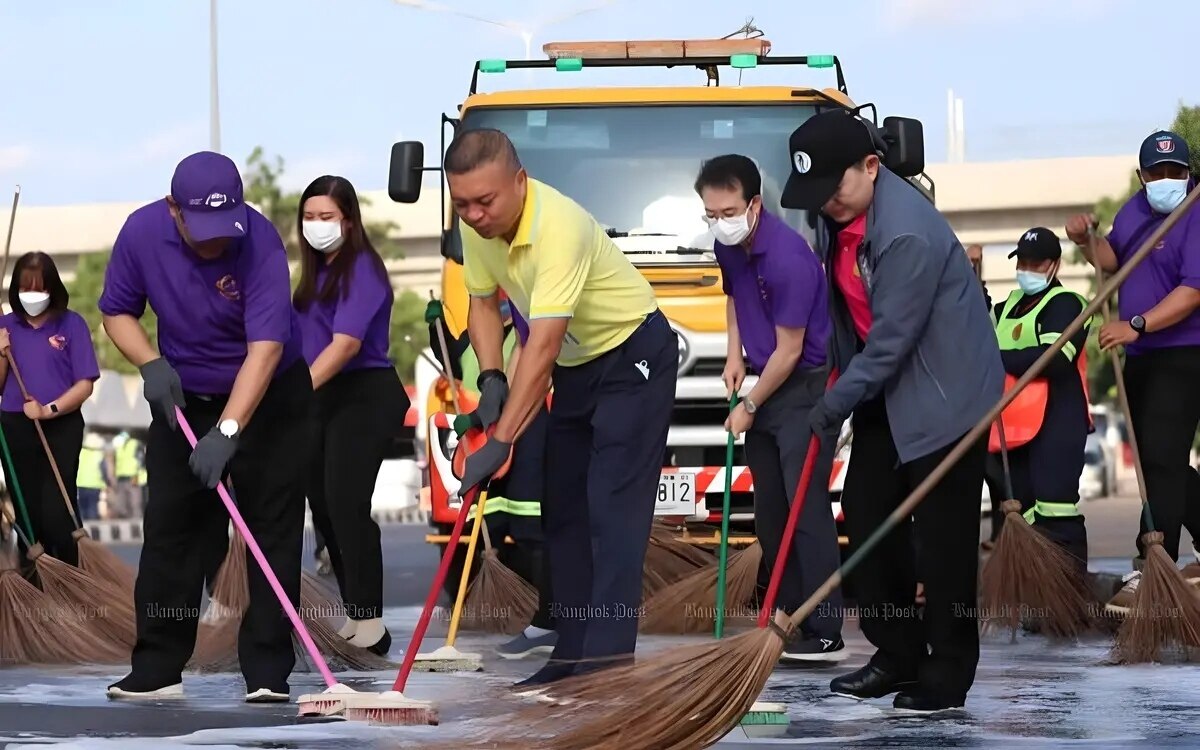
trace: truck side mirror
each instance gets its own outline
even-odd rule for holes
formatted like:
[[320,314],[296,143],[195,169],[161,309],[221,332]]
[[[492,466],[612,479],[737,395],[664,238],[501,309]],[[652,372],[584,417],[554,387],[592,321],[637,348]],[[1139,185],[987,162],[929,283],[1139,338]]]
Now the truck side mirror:
[[924,159],[923,126],[919,120],[903,117],[886,117],[883,123],[883,138],[888,147],[884,161],[885,167],[903,177],[916,177],[924,171],[925,164]]
[[416,203],[420,196],[422,185],[424,166],[423,160],[424,154],[423,144],[418,141],[406,141],[393,144],[391,151],[389,170],[388,189],[389,196],[393,201],[401,203]]

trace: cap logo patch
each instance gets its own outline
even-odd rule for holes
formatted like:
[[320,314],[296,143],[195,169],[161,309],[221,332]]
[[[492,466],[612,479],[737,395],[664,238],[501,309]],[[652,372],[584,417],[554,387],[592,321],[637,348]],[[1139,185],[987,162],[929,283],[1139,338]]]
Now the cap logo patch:
[[246,232],[240,222],[236,221],[234,223],[234,227],[240,232],[244,234]]
[[1030,242],[1037,241],[1038,235],[1036,231],[1029,231],[1024,235],[1023,239]]
[[793,152],[793,162],[795,170],[799,174],[806,174],[812,167],[812,162],[811,158],[806,152],[800,151]]
[[1157,142],[1157,149],[1159,153],[1172,153],[1175,149],[1175,145],[1173,139],[1166,137],[1162,137]]

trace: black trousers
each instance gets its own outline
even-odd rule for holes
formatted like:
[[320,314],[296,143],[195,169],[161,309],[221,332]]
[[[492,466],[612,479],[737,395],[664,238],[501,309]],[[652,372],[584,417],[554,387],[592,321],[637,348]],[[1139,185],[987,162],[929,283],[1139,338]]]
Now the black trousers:
[[[223,555],[228,546],[229,515],[217,493],[202,486],[187,464],[192,450],[184,435],[156,417],[149,429],[146,458],[150,498],[143,523],[143,544],[135,590],[138,636],[132,655],[132,671],[140,679],[163,685],[177,683],[194,647],[203,583],[210,572],[215,549]],[[302,360],[275,378],[241,437],[229,471],[238,509],[293,605],[298,606],[305,501],[303,475],[295,464],[310,453],[311,379]],[[256,561],[247,551],[250,604],[239,631],[239,659],[248,690],[269,689],[286,693],[295,658],[289,620]],[[185,416],[199,440],[218,422],[228,397],[185,393]]]
[[[754,502],[755,532],[762,546],[764,563],[772,571],[779,554],[791,506],[794,502],[810,443],[809,411],[824,392],[828,371],[821,368],[794,372],[759,409],[745,440],[747,464],[754,478]],[[840,564],[837,529],[829,497],[828,486],[836,440],[821,443],[808,491],[798,521],[781,580],[776,606],[790,613],[794,611],[836,571]],[[834,639],[840,638],[842,625],[842,597],[840,589],[834,591],[801,625],[801,634],[806,637]]]
[[[1148,501],[1155,529],[1164,534],[1164,548],[1173,560],[1178,560],[1180,532],[1186,521],[1200,513],[1189,493],[1190,451],[1200,419],[1200,346],[1185,346],[1160,349],[1125,357],[1124,373],[1133,431],[1138,445]],[[1140,535],[1149,530],[1142,512],[1137,544],[1139,558],[1145,555]]]
[[358,621],[383,617],[383,563],[380,528],[371,515],[372,499],[380,466],[402,423],[410,403],[394,367],[366,369],[340,373],[316,392],[313,430],[316,447],[308,463],[307,493],[314,525],[326,547],[348,618]]
[[[18,526],[25,532],[24,518],[17,503],[15,488],[19,486],[28,514],[34,541],[42,544],[47,554],[73,565],[78,565],[77,543],[72,537],[75,525],[33,422],[24,413],[0,412],[0,421],[15,467],[5,462],[4,468],[7,487],[12,500]],[[79,514],[76,483],[85,423],[80,412],[76,411],[54,419],[42,420],[41,424],[75,514]],[[25,556],[28,547],[19,541],[22,568],[27,571],[33,567]]]
[[[977,591],[979,504],[987,446],[985,438],[964,455],[915,509],[911,521],[899,524],[861,562],[851,575],[859,606],[861,631],[878,650],[870,661],[878,667],[918,680],[921,690],[953,700],[964,699],[974,680],[979,654]],[[954,448],[958,441],[909,463],[899,463],[882,399],[860,405],[853,415],[854,440],[843,491],[843,511],[853,553]],[[916,582],[923,581],[926,601],[922,618],[914,605]]]
[[[497,545],[501,561],[538,590],[539,606],[530,624],[535,627],[554,630],[552,587],[550,568],[545,550],[545,515],[529,516],[500,511],[486,513],[487,527],[493,543]],[[545,506],[546,451],[550,417],[548,410],[542,408],[513,447],[513,456],[508,474],[490,483],[489,497],[502,497],[517,501],[536,501]],[[505,535],[512,536],[515,545],[500,545]]]
[[555,601],[554,617],[559,638],[551,660],[562,661],[632,657],[636,644],[640,611],[642,568],[651,528],[677,380],[678,354],[677,337],[660,311],[654,313],[620,346],[581,366],[554,368],[555,395],[551,411],[547,452],[547,498],[542,507]]

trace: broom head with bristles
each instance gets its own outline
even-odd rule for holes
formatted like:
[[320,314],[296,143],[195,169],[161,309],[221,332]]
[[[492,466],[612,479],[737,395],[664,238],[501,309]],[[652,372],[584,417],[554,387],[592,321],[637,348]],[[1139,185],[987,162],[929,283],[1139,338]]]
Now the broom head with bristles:
[[[715,625],[718,577],[718,571],[710,566],[694,571],[682,579],[658,591],[645,602],[643,615],[640,622],[640,631],[652,634],[688,634],[713,631]],[[763,552],[758,541],[730,555],[727,561],[726,590],[726,619],[749,605],[756,592],[758,574]]]
[[105,545],[91,538],[85,529],[79,528],[72,533],[77,544],[79,568],[96,580],[109,583],[131,601],[133,600],[137,572],[118,557],[116,553]]
[[[302,571],[299,614],[319,651],[342,668],[359,671],[376,671],[397,668],[397,664],[364,648],[353,645],[339,634],[330,624],[330,617],[345,610],[337,596],[327,587],[308,571]],[[305,649],[298,649],[306,661],[309,657]],[[334,669],[332,662],[329,668]]]
[[93,632],[85,628],[76,613],[68,611],[24,578],[15,568],[0,570],[0,666],[21,664],[34,665],[52,665],[98,663],[115,663],[120,660],[114,657],[112,644],[103,641]]
[[539,602],[539,592],[523,578],[501,562],[495,549],[486,549],[483,555],[479,570],[469,585],[460,617],[460,627],[494,634],[517,635],[530,623],[536,613]]
[[550,748],[557,750],[581,750],[641,748],[660,750],[693,750],[711,746],[734,729],[755,704],[782,654],[788,625],[786,617],[779,613],[772,627],[754,629],[732,637],[672,648],[627,665],[598,670],[544,686],[545,696],[558,705],[538,705],[506,715],[504,728],[478,730],[479,743],[465,743],[459,747]]
[[1030,525],[1021,514],[1021,502],[1009,499],[1000,506],[1006,518],[994,549],[983,568],[981,576],[981,625],[986,629],[1007,628],[1013,635],[1024,622],[1053,637],[1074,638],[1089,629],[1090,597],[1078,572],[1078,563],[1071,554]]
[[662,542],[651,536],[646,551],[643,567],[643,600],[648,599],[661,590],[699,569],[714,565],[715,559],[710,556],[702,563],[698,563],[695,559],[679,555],[674,547],[679,545],[678,541],[671,545]]
[[232,615],[198,623],[196,640],[192,656],[187,664],[187,668],[202,673],[225,672],[237,671],[239,667],[238,644],[242,617]]
[[98,642],[110,646],[85,661],[96,663],[114,663],[127,661],[136,642],[136,619],[133,601],[110,583],[96,579],[74,566],[47,554],[41,544],[37,543],[29,549],[27,556],[34,564],[43,590],[50,599],[81,622],[84,628],[97,636]]
[[668,526],[661,522],[656,520],[652,525],[650,541],[654,544],[665,548],[680,557],[690,562],[697,567],[702,567],[713,563],[716,559],[713,555],[694,545],[676,538],[674,531]]
[[1111,657],[1117,663],[1128,664],[1158,661],[1165,650],[1177,651],[1186,656],[1188,649],[1200,648],[1200,594],[1183,577],[1163,547],[1164,534],[1156,531],[1142,535],[1145,561],[1130,611],[1126,615],[1118,631]]
[[218,571],[209,600],[210,612],[215,604],[219,604],[219,616],[207,617],[198,624],[196,641],[192,657],[188,663],[188,668],[201,672],[220,672],[237,671],[239,664],[237,644],[241,621],[249,604],[248,573],[245,541],[236,530],[230,540],[227,554]]
[[238,614],[244,614],[249,604],[247,553],[247,546],[241,534],[235,530],[229,544],[228,552],[217,574],[210,599],[219,603],[226,609]]

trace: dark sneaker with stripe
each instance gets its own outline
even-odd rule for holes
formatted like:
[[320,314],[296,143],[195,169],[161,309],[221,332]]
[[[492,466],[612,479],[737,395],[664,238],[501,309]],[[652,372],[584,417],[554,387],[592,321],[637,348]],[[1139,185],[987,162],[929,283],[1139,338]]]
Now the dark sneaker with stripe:
[[781,659],[786,662],[803,663],[836,663],[845,660],[849,655],[842,638],[838,637],[834,639],[811,637],[792,640],[786,644]]

